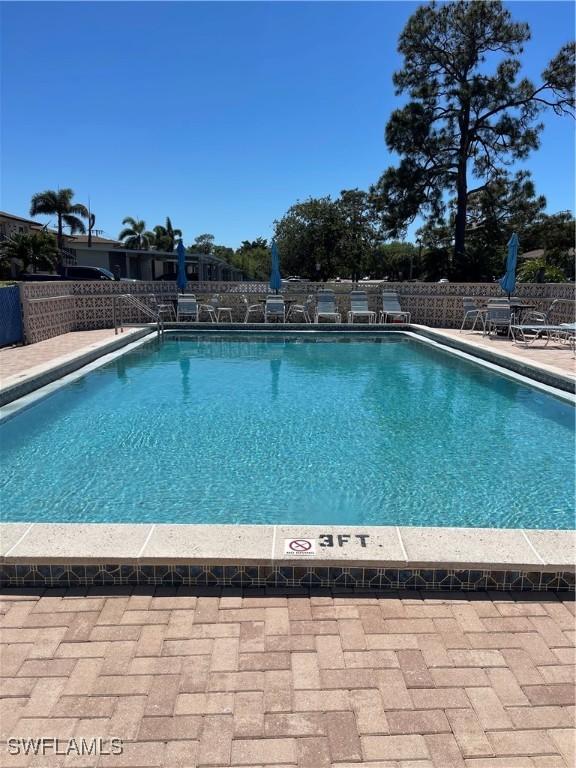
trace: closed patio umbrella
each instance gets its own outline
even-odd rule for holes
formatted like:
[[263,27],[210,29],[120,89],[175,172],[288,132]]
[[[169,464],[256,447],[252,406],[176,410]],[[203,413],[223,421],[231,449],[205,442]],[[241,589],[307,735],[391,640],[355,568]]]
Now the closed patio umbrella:
[[177,246],[178,261],[177,282],[178,289],[182,294],[185,291],[187,284],[185,257],[186,252],[181,238]]
[[273,239],[271,249],[271,271],[269,285],[271,290],[274,290],[277,294],[281,286],[281,281],[279,257],[277,246],[275,241]]
[[517,234],[513,233],[508,243],[508,253],[506,265],[506,274],[500,279],[499,283],[503,291],[507,293],[509,298],[514,291],[516,286],[516,269],[519,246],[519,242]]

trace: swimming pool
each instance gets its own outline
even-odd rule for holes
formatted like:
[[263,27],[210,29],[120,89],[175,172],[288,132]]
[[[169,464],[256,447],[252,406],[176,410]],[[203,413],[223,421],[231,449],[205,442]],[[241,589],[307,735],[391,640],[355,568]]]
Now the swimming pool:
[[169,335],[163,343],[148,342],[66,386],[0,424],[0,449],[3,467],[0,494],[3,521],[210,523],[281,523],[536,528],[573,528],[573,467],[574,409],[566,402],[401,334],[367,335],[230,334],[223,335],[194,333]]

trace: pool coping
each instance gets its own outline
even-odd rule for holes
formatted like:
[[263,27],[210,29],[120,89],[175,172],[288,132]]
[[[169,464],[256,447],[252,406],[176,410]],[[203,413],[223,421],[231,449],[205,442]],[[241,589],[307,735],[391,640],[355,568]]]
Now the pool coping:
[[[377,587],[432,589],[514,589],[574,591],[576,531],[561,530],[465,528],[436,528],[388,526],[242,525],[62,523],[1,523],[0,528],[0,583],[4,586],[39,586],[103,584],[207,584],[261,586],[288,582],[287,587],[302,586],[317,579],[324,586],[343,586],[366,589],[377,579]],[[313,554],[287,554],[294,540],[302,547],[308,542]]]
[[[42,586],[96,584],[171,584],[293,587],[338,586],[343,588],[470,589],[516,589],[573,591],[576,555],[576,531],[567,530],[543,530],[383,526],[241,525],[53,523],[0,523],[0,586]],[[153,331],[147,326],[138,333],[124,335],[49,363],[17,385],[28,389],[28,394],[5,408],[5,419],[71,380],[76,379],[113,358],[150,341]],[[317,333],[396,332],[426,339],[463,357],[476,357],[477,348],[463,340],[449,339],[423,326],[396,324],[384,328],[371,325],[312,328],[308,325],[273,326],[262,324],[211,327],[187,323],[170,331],[200,330],[209,333],[237,331]],[[495,351],[483,350],[483,365],[505,367],[503,372],[534,385],[530,375],[536,366],[505,358]],[[314,540],[315,554],[286,555],[287,540]],[[536,385],[547,392],[559,376],[546,370]],[[573,400],[564,390],[552,394]],[[502,364],[513,363],[514,370]]]

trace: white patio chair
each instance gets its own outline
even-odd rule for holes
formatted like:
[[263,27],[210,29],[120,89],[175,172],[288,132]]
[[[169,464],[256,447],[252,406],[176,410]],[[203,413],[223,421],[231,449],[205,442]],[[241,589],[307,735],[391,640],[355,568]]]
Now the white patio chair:
[[232,308],[230,307],[222,306],[222,300],[220,295],[214,295],[210,302],[216,314],[216,319],[218,323],[223,322],[224,319],[228,320],[228,322],[233,322],[232,313]]
[[318,323],[320,318],[324,318],[341,324],[341,314],[337,309],[335,296],[333,291],[327,289],[318,292],[314,322]]
[[249,322],[250,318],[250,315],[256,315],[259,321],[261,317],[263,312],[263,306],[260,304],[250,304],[246,296],[244,294],[241,298],[244,305],[245,314],[244,321],[245,324]]
[[176,318],[177,322],[186,317],[191,318],[198,323],[199,315],[199,306],[195,295],[191,294],[177,296],[177,307]]
[[463,302],[464,316],[460,331],[461,333],[464,329],[467,321],[472,321],[472,325],[470,329],[470,333],[474,331],[479,320],[482,326],[482,331],[484,328],[486,310],[478,307],[475,301],[472,297],[463,297]]
[[354,323],[355,318],[367,318],[370,325],[376,322],[376,312],[369,310],[368,305],[368,297],[366,291],[354,290],[350,292],[350,310],[348,313],[348,323]]
[[264,319],[266,324],[272,320],[280,321],[284,324],[286,315],[285,309],[285,305],[283,297],[278,295],[271,295],[266,298],[264,310]]
[[206,314],[211,323],[217,323],[217,318],[216,309],[212,302],[213,302],[215,297],[211,298],[211,303],[207,304],[199,304],[198,319],[200,322],[202,313]]
[[394,322],[397,317],[402,322],[410,323],[410,312],[404,311],[401,308],[398,294],[395,292],[382,292],[382,303],[383,307],[380,313],[380,322],[383,323]]
[[176,320],[176,314],[173,302],[159,301],[155,294],[150,294],[148,298],[151,308],[156,311],[161,319]]
[[513,318],[512,311],[509,302],[505,299],[498,300],[489,302],[486,309],[485,320],[483,335],[490,337],[492,333],[501,330],[506,330],[508,337],[510,334],[510,328]]
[[311,323],[311,318],[313,306],[313,297],[309,295],[304,304],[300,304],[294,303],[289,306],[286,318],[286,322],[290,322],[294,320],[296,315],[301,315],[305,323]]

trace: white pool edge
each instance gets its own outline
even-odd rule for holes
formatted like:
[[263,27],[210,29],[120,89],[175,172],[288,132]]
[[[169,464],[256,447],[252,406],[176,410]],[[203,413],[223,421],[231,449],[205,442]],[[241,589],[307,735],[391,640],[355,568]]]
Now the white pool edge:
[[[570,530],[544,530],[378,526],[370,528],[375,541],[383,541],[361,553],[344,546],[338,551],[317,548],[317,556],[304,559],[284,555],[281,550],[286,537],[316,538],[330,531],[353,540],[368,528],[355,526],[266,526],[66,523],[0,523],[0,563],[8,566],[22,564],[55,565],[122,563],[149,565],[201,564],[249,566],[255,564],[301,568],[348,568],[446,569],[518,572],[575,573],[576,533]],[[96,359],[4,406],[0,411],[0,421],[11,417],[68,384],[155,339],[147,328],[144,336],[134,341],[127,339],[121,348],[109,352],[109,345],[103,345],[101,353]],[[372,326],[361,333],[401,333],[418,341],[574,404],[576,396],[459,349],[441,343],[406,328],[379,329]],[[261,334],[271,329],[260,326],[256,329],[239,327],[223,332]],[[177,554],[174,544],[163,548],[162,543],[171,539],[171,531],[186,550]],[[287,333],[326,333],[325,331],[307,328],[282,329]],[[359,333],[349,329],[338,329],[339,333]],[[202,541],[201,551],[192,543]],[[222,333],[223,329],[212,328],[208,331]],[[58,371],[52,366],[50,375]],[[396,550],[389,537],[396,541]]]

